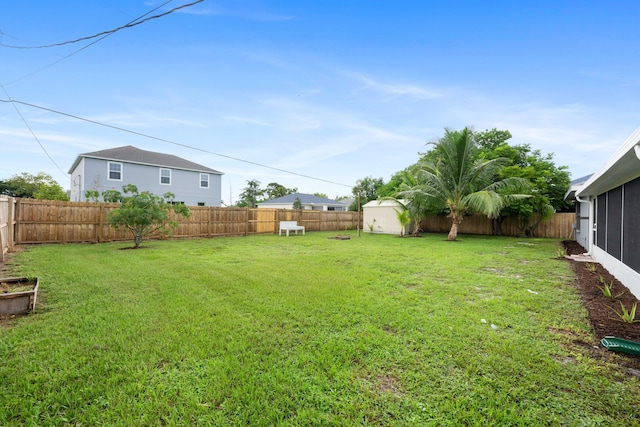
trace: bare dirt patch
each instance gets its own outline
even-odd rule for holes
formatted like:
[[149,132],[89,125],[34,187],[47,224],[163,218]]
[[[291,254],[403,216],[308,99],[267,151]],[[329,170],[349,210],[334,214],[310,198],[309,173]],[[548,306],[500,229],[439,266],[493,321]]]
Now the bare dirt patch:
[[388,374],[380,375],[378,378],[377,390],[382,393],[388,393],[393,395],[396,397],[403,397],[403,392],[399,391],[397,386],[398,382],[397,378]]

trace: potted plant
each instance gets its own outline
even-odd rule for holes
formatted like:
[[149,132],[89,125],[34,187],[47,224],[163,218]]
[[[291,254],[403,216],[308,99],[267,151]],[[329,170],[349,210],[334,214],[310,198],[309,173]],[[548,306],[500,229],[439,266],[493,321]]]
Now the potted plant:
[[20,277],[15,278],[0,278],[0,315],[12,315],[21,314],[35,310],[36,301],[39,282],[39,278]]

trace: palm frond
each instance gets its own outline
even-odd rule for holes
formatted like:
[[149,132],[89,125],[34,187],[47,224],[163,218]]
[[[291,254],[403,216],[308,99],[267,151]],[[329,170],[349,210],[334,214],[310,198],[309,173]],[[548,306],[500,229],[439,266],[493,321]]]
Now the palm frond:
[[492,218],[497,217],[499,213],[505,205],[505,201],[497,192],[483,190],[469,194],[463,198],[464,203],[468,206],[469,210],[482,213]]
[[493,182],[487,186],[487,190],[499,192],[502,194],[513,194],[518,193],[523,196],[530,196],[531,188],[531,183],[526,179],[518,177],[511,177]]

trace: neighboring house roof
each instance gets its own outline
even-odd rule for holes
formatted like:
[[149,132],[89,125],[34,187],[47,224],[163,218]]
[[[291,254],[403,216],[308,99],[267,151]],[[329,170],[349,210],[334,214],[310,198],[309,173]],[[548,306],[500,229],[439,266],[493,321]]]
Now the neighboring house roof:
[[570,187],[566,194],[565,195],[564,199],[567,200],[575,200],[575,195],[576,193],[582,186],[593,174],[589,174],[589,175],[578,178],[570,182]]
[[331,205],[348,206],[347,204],[341,201],[338,201],[309,194],[299,193],[295,193],[258,203],[261,204],[291,204],[295,202],[296,198],[299,199],[301,204],[306,205],[314,204],[317,205]]
[[72,173],[79,163],[82,158],[92,158],[110,161],[119,161],[178,169],[181,169],[222,175],[224,173],[173,155],[143,150],[137,148],[131,145],[81,154],[77,157],[70,169],[68,173]]
[[588,180],[593,174],[589,174],[589,175],[584,176],[571,181],[570,184],[571,185],[575,185],[582,184]]
[[634,131],[634,132],[598,172],[592,175],[580,188],[575,195],[579,196],[596,196],[619,186],[636,178],[640,177],[640,127]]

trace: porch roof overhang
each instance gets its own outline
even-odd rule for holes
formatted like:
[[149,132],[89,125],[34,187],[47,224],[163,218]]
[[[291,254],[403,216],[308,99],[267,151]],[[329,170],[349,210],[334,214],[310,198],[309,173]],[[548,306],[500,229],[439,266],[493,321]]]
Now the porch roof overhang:
[[598,172],[594,173],[575,193],[578,197],[596,196],[632,180],[640,177],[640,128],[638,128],[613,155]]

